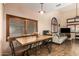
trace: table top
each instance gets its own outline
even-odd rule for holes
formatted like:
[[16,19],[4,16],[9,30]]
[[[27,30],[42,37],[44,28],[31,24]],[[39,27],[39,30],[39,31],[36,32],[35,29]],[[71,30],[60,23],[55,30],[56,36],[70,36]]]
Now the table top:
[[37,37],[35,36],[27,37],[17,38],[16,40],[22,45],[26,45],[37,42],[49,39],[49,38],[53,38],[51,37],[53,36],[41,35]]

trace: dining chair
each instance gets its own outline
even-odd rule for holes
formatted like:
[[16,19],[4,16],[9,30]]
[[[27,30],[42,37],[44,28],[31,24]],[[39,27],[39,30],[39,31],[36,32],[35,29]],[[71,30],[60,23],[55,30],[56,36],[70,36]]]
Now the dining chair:
[[12,56],[17,56],[18,54],[22,54],[24,57],[25,52],[29,49],[29,45],[27,46],[20,46],[20,45],[16,47],[14,46],[15,44],[14,43],[16,40],[16,38],[9,38],[8,36],[8,40],[9,44],[11,50]]

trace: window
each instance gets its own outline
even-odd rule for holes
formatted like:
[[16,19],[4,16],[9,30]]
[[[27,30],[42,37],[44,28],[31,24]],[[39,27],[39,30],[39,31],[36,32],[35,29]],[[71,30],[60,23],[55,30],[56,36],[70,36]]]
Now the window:
[[17,36],[21,36],[25,34],[32,34],[33,32],[37,32],[38,31],[37,26],[37,22],[38,24],[37,20],[34,20],[21,17],[10,15],[6,15],[6,30],[7,34],[6,32],[6,37],[10,36],[14,37]]
[[[69,18],[71,19],[67,19],[67,27],[71,29],[71,33],[72,31],[75,35],[75,39],[76,37],[78,40],[79,33],[79,19],[77,18]],[[74,19],[74,20],[73,21],[73,19]]]
[[79,25],[76,25],[76,32],[79,32]]
[[32,21],[28,20],[26,26],[27,24],[27,28],[26,31],[27,29],[27,34],[30,34],[37,31],[37,29],[36,31],[37,26],[35,21]]
[[10,19],[9,26],[9,31],[10,29],[9,34],[11,36],[17,36],[25,34],[24,33],[24,28],[25,22],[24,24],[25,21],[23,19],[11,17]]
[[57,33],[58,31],[58,22],[56,18],[54,16],[51,21],[51,31]]
[[75,32],[75,26],[73,25],[68,25],[68,28],[72,29],[71,30],[71,32]]
[[72,19],[68,19],[67,22],[74,22],[76,20]]

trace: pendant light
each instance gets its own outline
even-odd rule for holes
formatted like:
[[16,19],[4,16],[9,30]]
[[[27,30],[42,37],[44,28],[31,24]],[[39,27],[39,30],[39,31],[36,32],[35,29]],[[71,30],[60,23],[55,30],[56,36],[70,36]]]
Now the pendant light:
[[41,5],[41,10],[39,12],[40,14],[44,14],[45,12],[43,9],[43,4],[45,3],[40,3]]
[[79,17],[77,13],[78,13],[78,9],[77,11],[78,7],[77,2],[76,5],[76,17],[73,18],[78,19]]

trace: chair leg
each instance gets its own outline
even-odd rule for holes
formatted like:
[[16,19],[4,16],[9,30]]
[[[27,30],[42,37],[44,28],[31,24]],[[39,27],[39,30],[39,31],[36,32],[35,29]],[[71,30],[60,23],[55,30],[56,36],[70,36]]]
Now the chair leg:
[[25,56],[25,52],[26,52],[27,51],[22,52],[22,56]]
[[30,56],[29,53],[28,49],[26,52],[28,53],[25,55]]
[[12,56],[16,56],[14,52],[12,52]]
[[51,53],[52,48],[52,44],[50,43],[48,43],[47,48],[49,53]]
[[28,53],[25,55],[30,56],[29,52],[31,52],[30,49],[31,51],[31,46],[33,45],[29,45],[29,48],[26,52]]

